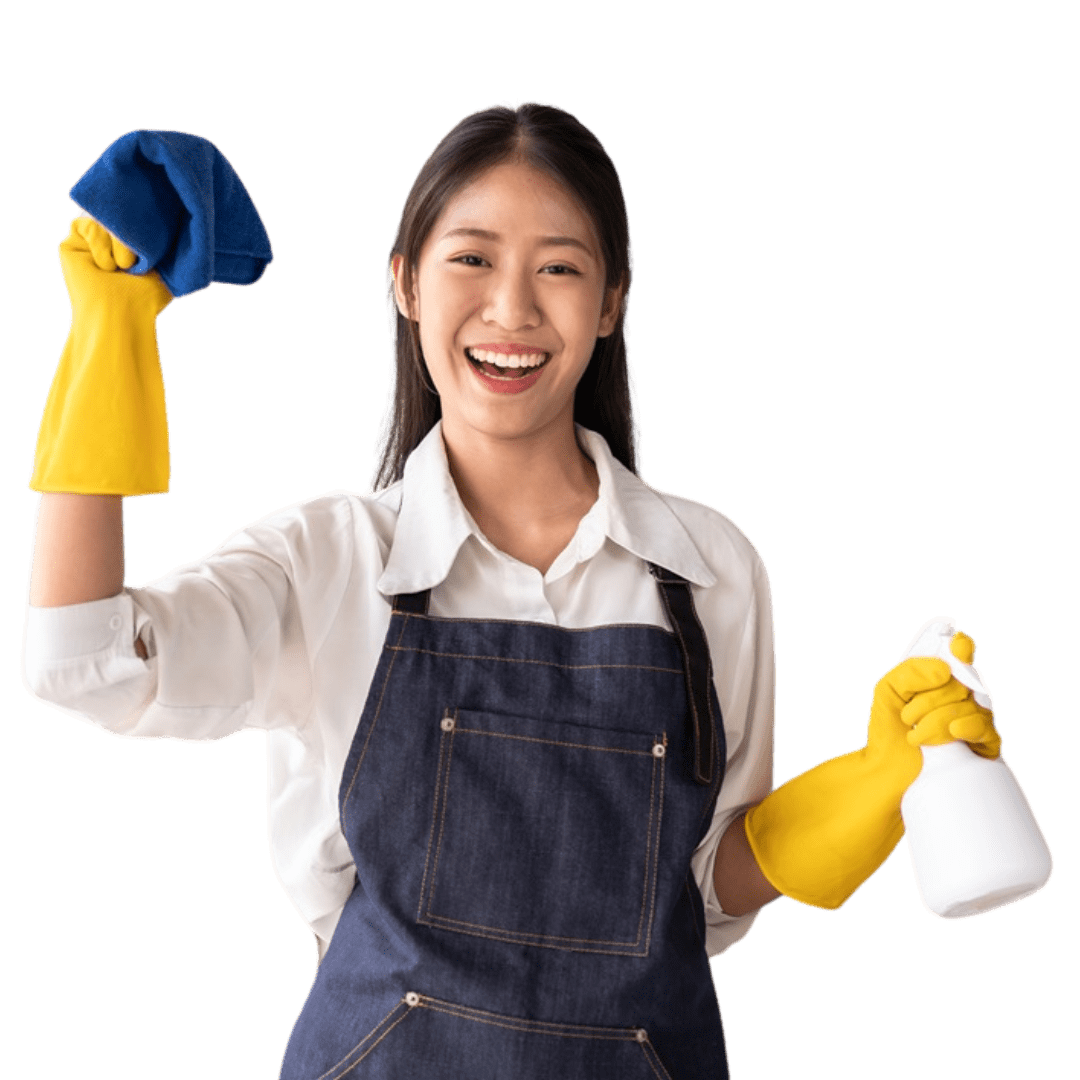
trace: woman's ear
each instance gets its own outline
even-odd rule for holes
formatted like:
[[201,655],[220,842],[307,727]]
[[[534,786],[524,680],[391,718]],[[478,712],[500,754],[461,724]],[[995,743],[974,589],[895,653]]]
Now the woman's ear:
[[404,290],[403,272],[404,266],[404,256],[400,254],[394,254],[391,263],[391,271],[393,279],[395,300],[399,311],[404,318],[416,321],[413,311],[416,306],[415,297],[415,286],[411,289],[412,295],[408,297]]
[[621,286],[606,288],[597,336],[601,338],[609,336],[614,330],[622,309],[624,290]]

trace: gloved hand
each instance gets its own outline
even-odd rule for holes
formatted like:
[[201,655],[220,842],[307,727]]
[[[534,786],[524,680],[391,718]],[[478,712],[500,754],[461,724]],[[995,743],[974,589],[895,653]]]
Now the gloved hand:
[[[954,679],[945,689],[920,694],[901,711],[901,720],[912,729],[908,733],[908,741],[913,745],[938,745],[957,740],[965,740],[974,752],[989,759],[998,758],[1000,751],[1001,739],[994,727],[991,711],[975,705],[971,691],[961,696],[960,689],[966,689]],[[951,653],[964,664],[973,663],[975,646],[973,640],[966,634],[960,632],[953,635],[950,645]]]
[[60,246],[61,263],[72,304],[72,325],[47,401],[39,434],[31,487],[37,491],[130,495],[167,491],[170,473],[164,394],[155,331],[155,318],[173,298],[155,271],[136,276],[123,271],[136,263],[136,255],[94,220],[83,216],[73,221],[71,233]]
[[[862,750],[827,761],[776,789],[745,816],[745,832],[763,875],[779,892],[810,905],[833,909],[839,906],[884,862],[905,831],[900,811],[901,796],[922,769],[921,744],[935,745],[963,737],[982,756],[996,757],[1001,745],[989,712],[973,700],[972,691],[953,678],[947,664],[939,658],[907,658],[878,682],[874,693],[867,744]],[[967,635],[956,634],[950,647],[957,657],[970,663],[974,647]]]

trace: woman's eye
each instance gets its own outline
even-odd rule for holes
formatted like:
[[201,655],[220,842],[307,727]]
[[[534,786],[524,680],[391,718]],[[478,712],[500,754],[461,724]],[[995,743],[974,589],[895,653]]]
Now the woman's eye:
[[557,276],[578,274],[577,270],[563,264],[556,264],[556,265],[545,267],[543,271],[552,273]]
[[480,257],[475,255],[463,255],[454,258],[450,261],[461,263],[470,266],[479,266],[484,264],[484,260]]
[[[454,259],[450,259],[451,262],[465,262],[464,266],[475,266],[477,262],[486,261],[477,255],[460,255]],[[550,267],[544,267],[544,270],[562,270],[564,273],[555,274],[556,278],[563,278],[566,274],[571,273],[575,274],[579,272],[571,267],[565,266],[560,262],[554,266]],[[475,262],[466,262],[465,259],[475,259]]]

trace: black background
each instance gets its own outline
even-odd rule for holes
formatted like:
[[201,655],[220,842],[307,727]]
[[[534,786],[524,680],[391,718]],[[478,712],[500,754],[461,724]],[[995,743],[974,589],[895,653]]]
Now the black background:
[[[538,88],[433,98],[417,109],[385,99],[372,113],[318,91],[275,97],[236,92],[201,110],[147,91],[128,105],[66,122],[63,137],[26,133],[33,168],[20,231],[17,320],[29,326],[19,366],[25,376],[9,409],[18,541],[28,546],[35,497],[24,487],[38,420],[69,317],[54,250],[76,210],[65,193],[108,142],[136,126],[176,127],[212,138],[243,177],[268,227],[277,260],[254,288],[217,286],[172,304],[159,323],[172,430],[173,494],[126,503],[127,581],[139,585],[209,551],[233,530],[274,509],[333,488],[366,489],[390,363],[382,272],[404,196],[424,156],[464,113],[505,96],[553,99],[594,128],[619,166],[632,220],[636,277],[630,313],[648,482],[723,509],[755,541],[769,568],[778,620],[777,781],[863,743],[870,691],[926,619],[948,614],[976,638],[1009,756],[1059,857],[1066,837],[1051,760],[1067,769],[1066,747],[1049,734],[1061,701],[1039,663],[1060,637],[1049,603],[1059,584],[1056,429],[1039,421],[1047,391],[1033,371],[1042,356],[1020,304],[1030,287],[1024,261],[1033,209],[1014,164],[1035,152],[1016,113],[951,86],[938,103],[852,94],[822,75],[812,88],[773,97],[751,80],[723,100],[652,110]],[[314,942],[274,877],[267,846],[265,741],[254,732],[210,746],[117,740],[14,691],[14,719],[31,782],[12,819],[25,921],[18,924],[27,1015],[59,1017],[53,1050],[108,1065],[111,1077],[158,1076],[272,1077],[314,971]],[[833,1077],[1011,1075],[1012,1065],[1036,1066],[1056,1031],[1047,975],[1063,949],[1061,873],[1033,900],[982,918],[946,924],[921,908],[904,842],[888,864],[836,915],[782,901],[767,908],[749,937],[713,963],[736,1080],[791,1076],[816,1065]]]

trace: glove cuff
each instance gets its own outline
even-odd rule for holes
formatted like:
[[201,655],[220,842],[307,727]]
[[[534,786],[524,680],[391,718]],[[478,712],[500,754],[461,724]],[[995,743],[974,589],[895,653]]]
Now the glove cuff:
[[764,877],[780,892],[805,904],[835,910],[884,862],[904,833],[899,801],[911,780],[872,761],[862,750],[826,762],[781,786],[748,812],[744,822],[748,841]]
[[166,492],[169,485],[169,448],[164,393],[153,320],[128,321],[119,315],[87,326],[76,320],[69,335],[47,401],[39,433],[30,488],[42,492],[130,495]]

